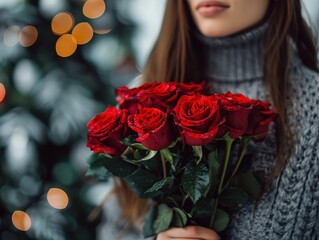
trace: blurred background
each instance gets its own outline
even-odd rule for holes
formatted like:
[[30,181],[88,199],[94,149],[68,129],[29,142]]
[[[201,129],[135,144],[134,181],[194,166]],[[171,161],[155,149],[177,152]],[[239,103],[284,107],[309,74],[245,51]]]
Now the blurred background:
[[[91,153],[86,147],[86,124],[96,114],[103,111],[108,104],[114,104],[114,88],[130,83],[142,70],[149,52],[159,31],[166,0],[0,0],[0,240],[32,239],[51,240],[62,240],[66,239],[79,240],[96,239],[96,226],[101,223],[100,215],[92,219],[88,218],[93,209],[103,201],[108,186],[102,179],[98,182],[86,174],[88,167],[86,161]],[[312,26],[316,31],[319,24],[319,0],[304,0]]]

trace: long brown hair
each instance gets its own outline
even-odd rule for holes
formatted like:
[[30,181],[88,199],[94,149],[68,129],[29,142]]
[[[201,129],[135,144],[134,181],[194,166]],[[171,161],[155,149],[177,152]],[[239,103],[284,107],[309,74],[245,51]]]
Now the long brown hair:
[[[292,130],[287,128],[286,106],[288,106],[289,71],[292,47],[290,41],[292,40],[296,47],[299,57],[305,66],[319,72],[314,39],[310,29],[303,18],[301,12],[301,4],[300,0],[293,0],[277,1],[271,0],[267,17],[268,27],[265,45],[264,66],[264,82],[267,87],[271,97],[273,105],[276,109],[279,115],[276,126],[277,148],[277,159],[268,183],[273,181],[278,176],[285,166],[286,152],[286,148],[285,139],[290,139],[293,134]],[[144,70],[143,77],[147,82],[155,81],[162,82],[172,81],[177,82],[187,82],[201,80],[201,74],[204,64],[199,54],[190,30],[194,25],[192,18],[187,5],[187,1],[181,0],[168,0],[161,31],[152,51],[151,52]],[[130,199],[122,199],[120,204],[128,220],[132,222],[132,219],[127,217],[136,215],[136,209],[143,209],[145,203],[143,200],[135,201],[133,206]],[[116,186],[116,193],[123,194],[122,191],[131,191],[122,184]]]

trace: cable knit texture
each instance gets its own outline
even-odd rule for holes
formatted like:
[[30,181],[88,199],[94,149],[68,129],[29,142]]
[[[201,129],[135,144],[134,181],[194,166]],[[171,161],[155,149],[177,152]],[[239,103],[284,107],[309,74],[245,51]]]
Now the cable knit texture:
[[[287,107],[288,125],[293,130],[296,144],[295,148],[291,149],[292,153],[286,156],[287,165],[277,180],[273,182],[272,186],[262,199],[254,215],[252,205],[245,206],[232,216],[226,239],[243,240],[279,239],[286,240],[294,239],[298,240],[319,239],[319,133],[319,122],[318,118],[319,110],[319,74],[305,67],[293,51],[290,67],[290,82],[289,91],[290,101]],[[255,29],[239,35],[223,38],[208,38],[196,33],[201,42],[208,47],[205,53],[209,66],[206,72],[206,81],[211,85],[213,90],[220,93],[229,91],[244,94],[251,98],[257,98],[270,101],[269,95],[263,83],[263,53],[264,39],[267,28],[267,23]],[[263,170],[269,174],[274,164],[276,149],[275,131],[273,125],[266,140],[260,143],[253,143],[249,146],[250,152],[254,152],[251,170]],[[110,224],[105,224],[102,228],[115,228]],[[99,239],[115,239],[115,237],[106,236]],[[110,211],[112,207],[109,203],[106,207],[106,211]],[[143,239],[135,234],[136,238],[129,239]]]

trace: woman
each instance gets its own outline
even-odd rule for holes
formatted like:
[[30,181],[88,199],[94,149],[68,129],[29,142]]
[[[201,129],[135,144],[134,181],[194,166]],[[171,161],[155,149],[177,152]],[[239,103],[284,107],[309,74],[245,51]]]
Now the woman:
[[[227,239],[319,239],[319,122],[317,118],[319,111],[319,84],[318,65],[314,41],[307,25],[302,17],[300,0],[184,0],[168,0],[162,29],[144,70],[143,79],[147,81],[206,81],[215,92],[231,92],[244,94],[251,98],[259,98],[263,100],[270,100],[279,113],[278,120],[264,143],[252,144],[254,159],[251,168],[255,170],[261,169],[267,172],[269,183],[255,209],[253,204],[242,208],[233,216],[225,237]],[[136,199],[124,183],[116,181],[114,193],[118,197],[123,219],[133,226],[138,218],[142,222],[147,202]],[[202,227],[191,226],[184,228],[173,228],[156,236],[158,240],[175,239],[218,239],[218,235],[213,231]]]

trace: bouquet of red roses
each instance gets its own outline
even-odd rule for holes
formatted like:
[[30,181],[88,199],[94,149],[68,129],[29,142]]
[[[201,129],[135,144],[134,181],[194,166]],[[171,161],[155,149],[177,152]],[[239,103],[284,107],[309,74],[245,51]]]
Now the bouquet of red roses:
[[116,90],[117,100],[119,108],[110,106],[102,113],[94,117],[88,124],[88,131],[87,145],[95,153],[89,161],[91,173],[102,168],[105,176],[110,175],[122,178],[140,198],[152,198],[155,204],[146,217],[144,228],[145,237],[154,235],[171,227],[182,227],[189,224],[205,226],[220,232],[226,228],[229,221],[229,214],[248,202],[257,198],[263,182],[260,172],[249,172],[245,166],[246,149],[250,141],[261,141],[266,137],[269,125],[275,118],[276,114],[270,107],[270,103],[259,100],[252,100],[241,94],[235,94],[228,92],[224,94],[209,94],[208,88],[201,84],[187,83],[158,83],[154,82],[145,84],[140,87],[131,89],[123,87]]

